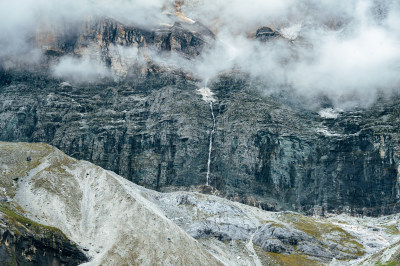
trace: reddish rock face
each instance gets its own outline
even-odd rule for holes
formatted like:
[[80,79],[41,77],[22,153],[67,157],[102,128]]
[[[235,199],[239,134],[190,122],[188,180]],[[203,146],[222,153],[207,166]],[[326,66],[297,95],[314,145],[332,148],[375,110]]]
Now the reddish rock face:
[[175,22],[172,26],[162,25],[154,29],[147,29],[124,24],[112,19],[103,19],[101,20],[88,20],[85,22],[59,26],[55,26],[43,23],[38,26],[35,38],[35,43],[37,47],[43,49],[47,55],[62,55],[69,54],[79,56],[83,55],[85,48],[91,47],[93,49],[92,53],[98,53],[105,62],[111,60],[108,51],[111,45],[118,45],[126,47],[151,48],[160,51],[173,51],[181,53],[187,56],[192,57],[199,55],[204,47],[214,38],[214,34],[201,23]]

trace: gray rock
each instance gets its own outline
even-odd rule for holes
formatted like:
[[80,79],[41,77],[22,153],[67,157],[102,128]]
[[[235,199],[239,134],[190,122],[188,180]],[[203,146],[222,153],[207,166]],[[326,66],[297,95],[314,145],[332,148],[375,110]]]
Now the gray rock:
[[187,231],[190,235],[196,239],[214,237],[222,241],[229,240],[249,240],[251,235],[256,231],[257,227],[249,217],[239,208],[231,204],[227,204],[223,200],[216,198],[214,200],[201,197],[197,197],[194,195],[174,193],[175,194],[164,194],[156,197],[156,204],[160,206],[166,213],[168,217],[171,217]]
[[281,35],[280,34],[268,27],[262,27],[257,30],[255,38],[261,41],[265,42],[277,37]]
[[310,256],[324,258],[333,259],[331,258],[335,257],[331,252],[324,248],[318,245],[308,242],[300,242],[297,247],[297,251],[305,254]]
[[319,260],[326,262],[334,258],[342,260],[354,259],[357,258],[356,249],[352,250],[351,247],[344,247],[339,244],[332,241],[319,240],[310,236],[303,232],[283,225],[271,223],[267,223],[260,228],[254,235],[253,239],[253,243],[262,247],[264,251],[287,254],[304,254],[318,259]]
[[289,254],[293,254],[294,252],[294,248],[290,246],[283,244],[282,241],[281,241],[277,239],[266,239],[262,241],[261,240],[260,244],[263,249],[264,250],[268,252],[278,253]]
[[197,239],[202,238],[215,237],[222,241],[229,240],[249,240],[251,235],[255,232],[256,228],[252,223],[250,224],[242,223],[244,222],[242,218],[237,217],[236,219],[218,219],[210,218],[205,221],[197,221],[190,225],[187,231],[191,236]]
[[301,241],[312,241],[312,238],[303,232],[281,225],[271,223],[267,223],[262,226],[256,233],[254,236],[253,241],[256,244],[262,246],[263,241],[267,239],[279,239],[283,244],[287,245],[296,246]]
[[[218,100],[213,106],[216,119],[216,127],[211,155],[210,185],[227,198],[271,210],[296,210],[312,215],[317,208],[320,214],[344,212],[356,215],[382,215],[399,211],[400,187],[398,181],[399,152],[400,148],[398,133],[400,102],[396,96],[389,100],[381,99],[369,109],[358,109],[341,113],[337,118],[322,118],[315,110],[308,107],[309,103],[296,100],[296,96],[281,92],[267,96],[261,92],[266,86],[238,73],[229,73],[208,83]],[[196,92],[199,84],[185,74],[174,71],[164,71],[150,62],[143,72],[135,68],[125,79],[117,81],[104,79],[91,83],[78,83],[51,78],[47,63],[32,70],[20,69],[0,69],[0,141],[47,142],[78,159],[85,159],[115,172],[136,183],[159,190],[192,188],[206,183],[209,135],[213,123],[209,106]],[[91,22],[75,34],[56,34],[55,47],[64,54],[72,54],[101,36],[99,52],[102,60],[109,63],[111,55],[108,48],[114,44],[145,48],[151,46],[161,51],[176,51],[188,57],[198,56],[214,36],[201,25],[187,25],[183,23],[151,31],[125,25],[110,19]],[[316,98],[315,108],[329,104]],[[58,55],[53,54],[48,60],[58,60]],[[268,29],[260,33],[272,35]]]
[[[27,219],[23,218],[25,223],[21,223],[14,217],[10,217],[0,209],[0,265],[66,265],[70,266],[74,265],[78,265],[88,261],[89,259],[79,248],[75,243],[68,239],[61,231],[54,229],[49,229],[36,223],[29,224]],[[12,212],[8,210],[8,213]]]

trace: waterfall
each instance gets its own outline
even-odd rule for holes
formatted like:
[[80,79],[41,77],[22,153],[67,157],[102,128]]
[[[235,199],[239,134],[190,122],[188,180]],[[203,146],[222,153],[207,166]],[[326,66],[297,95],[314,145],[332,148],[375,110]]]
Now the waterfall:
[[213,144],[213,138],[216,128],[216,122],[214,113],[213,108],[213,103],[217,101],[214,97],[214,93],[207,86],[207,82],[206,80],[205,86],[201,88],[200,87],[197,91],[201,96],[202,94],[202,99],[210,105],[211,113],[213,121],[212,129],[210,134],[209,143],[208,156],[207,169],[206,182],[206,186],[209,186],[209,182],[211,163],[211,155]]
[[213,109],[213,103],[214,102],[210,101],[210,107],[213,120],[213,125],[212,130],[210,134],[209,150],[208,157],[207,168],[206,185],[209,186],[210,166],[211,166],[211,156],[213,140],[213,137],[215,130],[216,123],[214,114]]

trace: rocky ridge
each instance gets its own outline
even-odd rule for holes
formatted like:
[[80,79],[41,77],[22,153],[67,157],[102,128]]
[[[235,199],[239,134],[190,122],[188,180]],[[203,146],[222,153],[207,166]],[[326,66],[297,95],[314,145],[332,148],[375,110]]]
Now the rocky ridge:
[[[87,265],[97,265],[101,264],[110,265],[131,264],[152,265],[160,263],[166,265],[188,264],[205,265],[220,265],[221,263],[176,225],[165,217],[153,204],[141,196],[140,190],[128,181],[110,172],[104,170],[87,162],[76,160],[66,156],[58,150],[47,145],[42,144],[30,145],[34,150],[27,150],[24,143],[1,143],[2,186],[6,188],[2,193],[2,197],[6,198],[8,204],[25,211],[28,217],[43,224],[61,229],[66,236],[76,242],[90,260]],[[33,159],[30,161],[25,160],[29,155]],[[15,175],[22,172],[17,181]],[[11,182],[12,186],[6,186]]]
[[76,244],[71,241],[59,230],[53,227],[45,226],[37,223],[7,208],[2,204],[0,204],[0,265],[78,265],[89,260],[82,250],[78,248]]
[[[189,192],[160,193],[136,185],[115,174],[84,161],[78,161],[65,155],[58,150],[45,144],[9,143],[0,142],[0,153],[9,155],[0,157],[2,190],[0,195],[9,206],[23,210],[25,216],[34,221],[61,229],[69,239],[75,241],[90,260],[87,265],[113,265],[122,263],[151,265],[155,263],[171,264],[193,262],[198,264],[251,265],[316,265],[331,263],[342,265],[354,265],[366,260],[374,259],[382,263],[390,261],[390,257],[376,259],[380,252],[385,252],[385,248],[395,249],[399,239],[398,215],[387,216],[378,218],[356,218],[345,215],[333,216],[329,218],[309,217],[292,212],[269,212],[215,196]],[[1,242],[0,249],[6,244]]]

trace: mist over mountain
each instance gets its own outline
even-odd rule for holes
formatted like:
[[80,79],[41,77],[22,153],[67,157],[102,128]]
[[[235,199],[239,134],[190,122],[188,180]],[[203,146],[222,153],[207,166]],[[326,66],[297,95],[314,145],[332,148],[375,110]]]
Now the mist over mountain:
[[[254,0],[250,2],[236,1],[145,1],[147,2],[121,0],[117,2],[113,1],[25,1],[19,0],[11,3],[1,2],[1,30],[2,50],[0,56],[6,67],[17,59],[24,62],[31,63],[40,59],[40,50],[46,40],[46,32],[62,32],[65,39],[82,31],[82,24],[88,21],[106,17],[114,19],[122,23],[150,30],[162,24],[173,24],[177,14],[183,23],[201,22],[215,34],[215,40],[198,56],[189,58],[176,54],[166,56],[152,51],[151,45],[144,51],[122,54],[121,57],[130,57],[131,64],[140,64],[150,59],[157,63],[173,68],[178,68],[204,81],[236,69],[268,84],[264,90],[268,93],[283,89],[290,90],[302,96],[313,97],[320,95],[328,96],[336,106],[343,108],[372,104],[379,95],[391,96],[399,84],[399,62],[400,56],[397,48],[399,44],[400,32],[398,20],[400,8],[396,1],[374,1],[370,0],[346,1],[290,1],[262,1]],[[74,68],[85,67],[88,80],[95,74],[105,76],[108,70],[106,64],[92,54],[88,56],[83,56],[78,60],[66,55],[54,69],[55,76],[71,76],[69,65]],[[271,28],[278,35],[266,43],[254,38],[258,29],[264,26]],[[79,77],[85,71],[79,70]]]
[[0,1],[0,264],[43,265],[136,265],[164,264],[169,265],[369,265],[399,262],[400,160],[400,96],[398,91],[400,75],[400,4],[393,0],[317,1],[312,0],[250,1],[195,0],[191,1],[79,0],[16,0],[11,2]]

